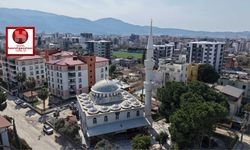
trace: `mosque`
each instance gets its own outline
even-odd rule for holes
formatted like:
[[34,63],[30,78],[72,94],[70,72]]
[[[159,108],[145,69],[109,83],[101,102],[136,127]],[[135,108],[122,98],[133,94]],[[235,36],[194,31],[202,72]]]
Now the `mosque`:
[[152,25],[151,21],[151,30],[150,35],[148,39],[147,52],[145,63],[145,69],[146,75],[144,85],[146,94],[145,95],[145,102],[141,102],[135,97],[127,91],[123,90],[114,82],[106,79],[98,82],[93,86],[88,94],[84,93],[77,95],[79,115],[80,120],[81,124],[81,128],[86,138],[92,138],[96,136],[99,136],[112,133],[118,133],[125,132],[131,129],[136,129],[151,126],[152,122],[151,113],[152,85],[152,76],[154,63],[153,56],[153,48]]

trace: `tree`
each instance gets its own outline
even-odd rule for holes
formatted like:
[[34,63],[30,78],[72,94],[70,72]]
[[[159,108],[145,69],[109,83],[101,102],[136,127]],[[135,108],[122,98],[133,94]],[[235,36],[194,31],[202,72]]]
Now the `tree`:
[[243,111],[250,112],[250,103],[248,103],[243,106]]
[[[214,102],[218,103],[229,109],[229,105],[226,100],[225,96],[222,94],[217,92],[206,85],[205,83],[197,81],[194,81],[186,85],[180,82],[176,82],[174,81],[172,82],[166,82],[165,85],[157,90],[157,99],[162,103],[159,107],[159,113],[167,119],[167,121],[169,120],[169,116],[174,112],[180,108],[181,102],[181,97],[183,97],[182,100],[192,101],[198,98],[203,100],[201,101]],[[190,98],[192,97],[193,99]]]
[[176,82],[175,81],[171,82],[166,82],[164,86],[163,87],[158,89],[157,92],[157,100],[161,102],[162,103],[159,108],[159,111],[161,115],[163,115],[168,121],[169,116],[179,108],[180,104],[180,97],[182,94],[187,92],[188,90],[187,86],[185,86],[185,84],[180,82]]
[[[178,145],[181,149],[192,148],[201,148],[201,144],[205,135],[209,135],[215,128],[215,125],[226,116],[228,112],[226,108],[220,104],[213,102],[209,102],[203,101],[200,96],[190,103],[188,100],[184,101],[179,109],[170,116],[170,120],[171,124],[170,128],[170,132],[174,141],[176,141]],[[192,99],[196,96],[194,95],[190,100],[191,99]]]
[[65,120],[62,118],[58,119],[55,123],[55,129],[58,130],[64,127],[65,123]]
[[36,86],[36,82],[34,78],[32,77],[28,77],[25,83],[26,88],[31,91],[31,95],[33,96],[33,91]]
[[164,132],[160,132],[160,134],[157,134],[156,138],[156,142],[157,140],[161,146],[167,143],[168,135],[168,134]]
[[102,141],[97,142],[94,148],[94,150],[108,150],[115,149],[115,146],[109,141],[105,139],[100,140]]
[[204,82],[209,83],[213,83],[217,82],[217,81],[219,77],[219,75],[210,64],[201,64],[200,66],[199,64],[198,73],[198,80]]
[[72,122],[74,123],[68,123],[63,126],[65,127],[59,128],[59,132],[64,134],[65,135],[69,136],[71,138],[76,141],[80,140],[79,132],[80,128],[76,122]]
[[26,78],[26,74],[24,73],[19,72],[16,76],[16,79],[18,83],[19,88],[18,86],[18,92],[20,89],[23,90],[23,83],[25,82]]
[[47,89],[45,88],[41,89],[38,93],[38,97],[43,101],[43,111],[45,111],[45,102],[48,97],[49,94]]
[[137,136],[133,138],[132,143],[132,148],[135,150],[141,149],[145,150],[146,149],[150,149],[151,144],[150,137],[148,136],[141,135],[137,135]]
[[111,65],[109,69],[109,73],[112,77],[115,72],[116,70],[116,65]]
[[6,99],[7,101],[7,96],[5,92],[2,92],[4,91],[0,89],[0,111],[3,111],[6,107],[7,106]]

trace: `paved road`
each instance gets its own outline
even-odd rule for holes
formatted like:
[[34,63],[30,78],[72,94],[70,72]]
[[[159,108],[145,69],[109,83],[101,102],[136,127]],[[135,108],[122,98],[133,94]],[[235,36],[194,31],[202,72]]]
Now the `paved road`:
[[21,108],[17,106],[16,105],[11,97],[9,97],[7,101],[7,108],[2,112],[0,112],[1,115],[7,115],[13,117],[15,120],[16,125],[18,134],[21,138],[25,139],[28,144],[35,150],[50,150],[69,149],[73,149],[73,148],[70,143],[65,140],[59,135],[55,133],[52,135],[43,135],[42,130],[43,124],[38,121],[41,119],[40,115],[39,115],[29,108]]

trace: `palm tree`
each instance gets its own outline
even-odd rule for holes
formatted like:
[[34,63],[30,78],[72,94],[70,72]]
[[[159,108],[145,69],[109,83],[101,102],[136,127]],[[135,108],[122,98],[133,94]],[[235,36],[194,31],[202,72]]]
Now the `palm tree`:
[[43,110],[45,113],[45,102],[48,97],[49,94],[47,89],[45,88],[44,88],[40,90],[38,94],[38,96],[43,102]]
[[25,83],[26,88],[31,91],[31,98],[33,95],[33,91],[36,86],[36,82],[34,78],[32,77],[28,77]]
[[25,82],[26,78],[26,74],[22,72],[20,72],[16,75],[16,79],[19,85],[18,89],[18,93],[19,93],[19,89],[21,89],[22,92],[23,88],[23,82]]

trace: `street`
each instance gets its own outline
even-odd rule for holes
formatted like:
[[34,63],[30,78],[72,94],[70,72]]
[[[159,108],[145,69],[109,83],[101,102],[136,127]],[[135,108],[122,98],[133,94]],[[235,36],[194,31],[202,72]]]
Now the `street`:
[[14,97],[9,97],[7,101],[7,108],[2,112],[0,112],[1,115],[7,115],[14,118],[15,120],[18,135],[22,138],[26,140],[26,141],[32,149],[37,150],[42,150],[46,149],[49,150],[70,149],[74,149],[71,144],[67,141],[63,139],[64,138],[54,132],[53,135],[44,135],[42,131],[43,125],[44,124],[38,121],[41,120],[41,116],[34,111],[29,108],[22,108],[14,103]]

